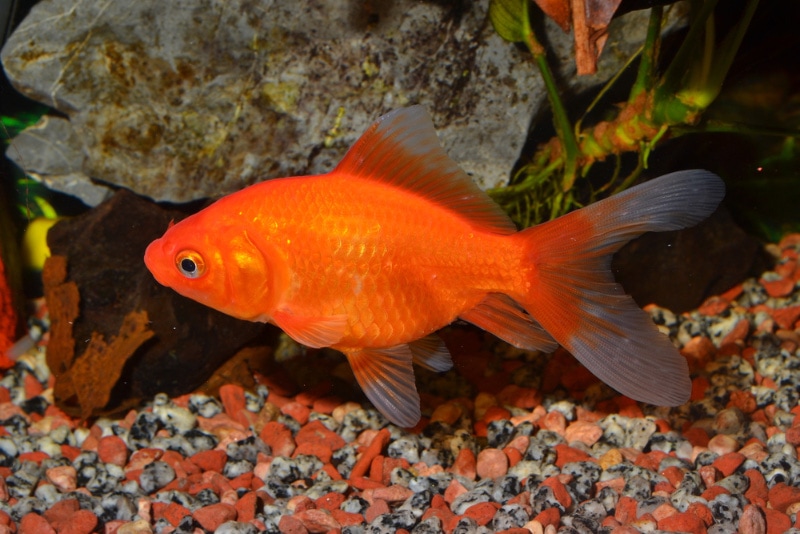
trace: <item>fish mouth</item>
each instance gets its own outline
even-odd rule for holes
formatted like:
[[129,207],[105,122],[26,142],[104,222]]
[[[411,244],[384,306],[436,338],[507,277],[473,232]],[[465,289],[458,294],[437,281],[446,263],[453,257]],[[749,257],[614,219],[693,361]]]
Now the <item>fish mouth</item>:
[[144,262],[147,268],[156,280],[162,285],[166,285],[161,276],[159,276],[159,266],[158,257],[164,257],[163,249],[164,242],[160,239],[156,239],[147,246],[144,255]]

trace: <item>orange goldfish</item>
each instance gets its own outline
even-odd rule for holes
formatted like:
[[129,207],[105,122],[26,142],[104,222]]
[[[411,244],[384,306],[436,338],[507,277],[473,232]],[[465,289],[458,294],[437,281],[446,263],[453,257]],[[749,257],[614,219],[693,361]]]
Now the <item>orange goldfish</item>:
[[368,398],[392,423],[412,427],[421,417],[411,362],[439,371],[452,367],[448,350],[434,332],[457,319],[471,323],[522,349],[551,351],[561,344],[604,382],[633,399],[661,405],[680,405],[689,399],[690,381],[686,360],[615,281],[610,270],[611,255],[632,238],[649,231],[674,230],[694,225],[712,213],[724,195],[724,184],[717,176],[702,170],[683,171],[660,177],[547,223],[518,232],[510,219],[443,151],[426,110],[418,106],[396,110],[378,119],[358,140],[335,169],[328,174],[268,180],[229,195],[171,227],[148,247],[143,260],[157,281],[194,300],[241,319],[274,323],[302,345],[316,348],[331,347],[344,353]]

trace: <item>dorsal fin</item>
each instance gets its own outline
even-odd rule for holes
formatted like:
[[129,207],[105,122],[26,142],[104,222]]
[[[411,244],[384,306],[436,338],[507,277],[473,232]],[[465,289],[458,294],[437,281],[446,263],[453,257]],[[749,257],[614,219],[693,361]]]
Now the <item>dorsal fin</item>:
[[440,205],[457,212],[475,224],[502,234],[512,233],[516,231],[514,224],[498,205],[492,201],[446,153],[441,146],[429,115],[423,106],[414,106],[396,110],[384,115],[371,125],[347,153],[334,172],[376,180],[416,193]]

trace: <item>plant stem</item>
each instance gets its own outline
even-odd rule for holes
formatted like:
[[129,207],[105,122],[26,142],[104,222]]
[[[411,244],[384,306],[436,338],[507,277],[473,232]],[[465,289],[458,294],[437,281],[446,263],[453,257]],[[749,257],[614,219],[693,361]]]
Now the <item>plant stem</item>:
[[[560,98],[558,88],[546,58],[546,52],[535,36],[529,25],[526,29],[526,44],[532,55],[542,75],[549,101],[552,108],[555,128],[564,152],[564,175],[562,183],[562,191],[569,191],[573,186],[576,176],[578,156],[580,152],[573,127],[569,119],[565,108]],[[524,12],[527,16],[527,6]]]
[[629,103],[634,102],[641,93],[651,90],[655,79],[654,70],[657,63],[660,45],[660,39],[663,16],[663,6],[656,6],[651,9],[646,38],[641,56],[637,77],[631,89],[628,100]]

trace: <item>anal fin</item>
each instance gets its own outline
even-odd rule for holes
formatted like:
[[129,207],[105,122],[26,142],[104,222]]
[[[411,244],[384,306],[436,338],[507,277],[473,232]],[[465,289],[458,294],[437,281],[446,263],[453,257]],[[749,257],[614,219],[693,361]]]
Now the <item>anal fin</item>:
[[494,293],[486,296],[484,300],[475,307],[459,316],[463,320],[471,323],[493,334],[499,338],[518,348],[526,350],[537,350],[545,352],[553,352],[558,346],[557,342],[541,327],[537,321],[522,309],[509,296],[499,293]]
[[379,411],[394,424],[404,427],[413,427],[421,417],[419,396],[417,392],[412,365],[412,350],[406,345],[399,345],[394,347],[378,349],[367,348],[345,352],[354,373],[356,379],[368,398]]

